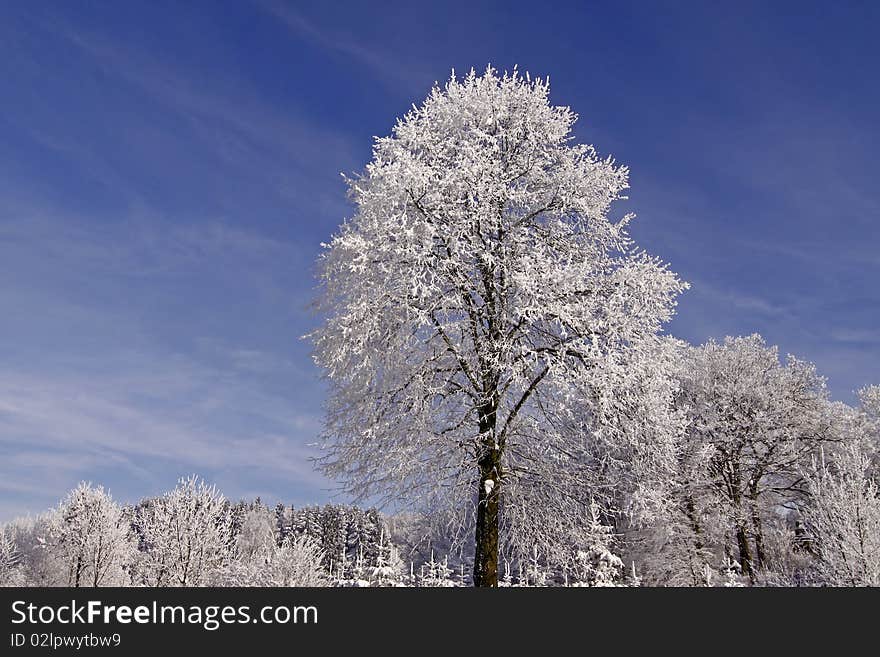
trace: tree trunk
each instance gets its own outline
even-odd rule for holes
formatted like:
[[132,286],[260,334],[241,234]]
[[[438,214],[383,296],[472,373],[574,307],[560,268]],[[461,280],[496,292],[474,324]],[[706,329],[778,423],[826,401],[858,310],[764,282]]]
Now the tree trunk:
[[490,449],[480,462],[480,471],[475,539],[475,553],[473,575],[474,585],[478,587],[497,587],[498,583],[499,508],[501,485],[501,474],[496,449]]
[[74,587],[80,587],[83,570],[83,557],[81,553],[77,557],[75,569],[75,576]]
[[[702,530],[696,513],[696,509],[693,497],[688,495],[685,501],[684,510],[693,533],[693,538],[694,556],[704,571],[705,565],[702,555],[704,546],[702,538]],[[702,581],[703,573],[699,572],[693,568],[693,561],[689,559],[692,577],[693,586],[700,586]]]
[[753,511],[752,520],[756,557],[756,568],[760,571],[766,566],[766,554],[764,546],[762,522],[759,514],[756,509]]
[[749,541],[746,516],[743,506],[743,501],[741,469],[738,460],[734,460],[731,466],[731,473],[728,485],[730,498],[733,508],[733,515],[736,531],[736,540],[739,552],[739,561],[743,575],[747,575],[751,583],[755,582],[753,563],[753,558]]
[[736,530],[736,538],[739,551],[739,560],[743,574],[748,576],[751,582],[754,583],[754,575],[752,563],[752,556],[746,528],[743,523],[738,523]]
[[694,535],[694,546],[699,553],[703,550],[704,544],[702,538],[702,530],[696,511],[694,500],[692,496],[688,495],[685,501],[685,512]]
[[754,538],[756,563],[756,569],[759,571],[765,567],[766,561],[766,553],[764,548],[763,529],[758,504],[759,493],[758,486],[758,477],[754,477],[750,485],[749,494],[749,499],[751,514],[752,529]]

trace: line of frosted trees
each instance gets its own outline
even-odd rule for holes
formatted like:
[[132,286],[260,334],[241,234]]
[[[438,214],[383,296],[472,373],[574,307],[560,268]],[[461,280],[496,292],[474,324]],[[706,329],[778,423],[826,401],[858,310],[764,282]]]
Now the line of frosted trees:
[[[756,335],[693,347],[678,343],[674,407],[684,425],[674,450],[611,455],[597,448],[597,462],[579,466],[591,498],[576,542],[568,528],[553,527],[552,507],[531,517],[535,535],[543,538],[526,550],[502,549],[499,585],[822,585],[839,586],[880,585],[880,386],[862,389],[858,407],[829,400],[824,381],[811,365],[791,357],[781,363],[777,351]],[[377,511],[340,506],[269,509],[260,502],[231,504],[214,488],[191,476],[167,494],[129,506],[119,505],[104,489],[81,483],[56,509],[35,518],[10,522],[0,530],[0,582],[5,585],[60,586],[369,586],[453,586],[470,584],[470,563],[449,526],[416,515],[380,516]],[[627,509],[634,499],[651,498],[651,512],[638,516]],[[634,470],[644,474],[637,483],[630,479]]]
[[[119,505],[104,488],[82,482],[54,509],[35,518],[19,519],[0,527],[0,585],[93,587],[114,586],[176,587],[221,586],[331,586],[354,587],[383,586],[449,587],[470,585],[470,574],[461,562],[453,569],[448,556],[431,555],[406,567],[398,546],[392,542],[386,520],[375,510],[340,505],[294,508],[279,504],[272,511],[260,502],[230,504],[216,489],[194,476],[182,479],[170,493],[129,506]],[[589,562],[583,552],[581,570],[571,573],[573,585],[615,581],[620,560],[609,552],[610,541],[599,541],[595,562]],[[520,563],[515,577],[508,566],[506,585],[545,585],[552,570],[535,554],[530,563]],[[598,506],[593,520],[604,538],[610,530],[598,521]],[[423,531],[423,527],[409,526],[408,539]],[[403,517],[395,519],[398,528],[406,523]]]
[[[0,583],[7,585],[92,587],[99,586],[323,586],[331,583],[320,535],[309,521],[329,514],[313,508],[286,511],[288,519],[292,515],[294,524],[279,534],[275,515],[260,502],[231,504],[213,487],[194,476],[182,479],[172,491],[130,507],[118,504],[104,488],[81,483],[55,509],[38,517],[10,522],[0,532]],[[381,530],[376,512],[334,508],[335,516],[345,513],[355,518],[358,531],[352,544],[357,554],[376,553],[375,540],[366,540]]]

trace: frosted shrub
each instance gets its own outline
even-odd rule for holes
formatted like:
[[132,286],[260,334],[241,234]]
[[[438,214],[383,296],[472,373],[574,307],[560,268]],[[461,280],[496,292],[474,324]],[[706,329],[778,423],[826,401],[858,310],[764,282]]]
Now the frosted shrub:
[[224,586],[277,587],[320,587],[329,585],[329,578],[322,565],[324,555],[318,544],[311,538],[304,536],[287,538],[279,545],[268,545],[246,560],[235,560],[229,563],[222,573],[219,583]]
[[448,557],[444,557],[442,561],[435,560],[434,554],[432,550],[429,562],[423,565],[423,574],[419,581],[419,586],[424,587],[455,587],[456,583],[452,578],[453,573],[452,569],[448,567]]

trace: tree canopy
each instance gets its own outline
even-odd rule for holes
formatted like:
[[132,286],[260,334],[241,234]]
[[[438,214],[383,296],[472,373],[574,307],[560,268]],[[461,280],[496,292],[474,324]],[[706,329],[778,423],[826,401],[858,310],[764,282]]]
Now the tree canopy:
[[330,379],[324,468],[359,496],[377,494],[400,500],[457,508],[476,515],[476,581],[496,583],[499,517],[517,507],[516,490],[557,490],[562,479],[578,476],[575,469],[557,467],[571,450],[579,452],[586,435],[571,430],[566,411],[590,407],[594,426],[613,414],[614,389],[627,387],[627,362],[657,353],[657,333],[673,313],[676,296],[687,286],[661,262],[636,248],[626,230],[632,214],[613,221],[609,211],[628,186],[628,170],[588,145],[574,143],[571,130],[577,117],[569,108],[550,105],[548,81],[512,73],[500,74],[492,69],[450,80],[397,122],[390,136],[376,139],[372,159],[363,174],[348,181],[355,212],[326,246],[320,262],[324,324],[312,334],[316,360]]

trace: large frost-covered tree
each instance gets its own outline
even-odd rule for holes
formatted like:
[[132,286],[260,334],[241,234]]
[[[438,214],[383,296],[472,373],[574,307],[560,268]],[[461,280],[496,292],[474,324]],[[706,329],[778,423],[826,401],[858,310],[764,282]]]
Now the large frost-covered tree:
[[496,586],[500,523],[506,507],[516,508],[516,480],[531,477],[530,497],[541,484],[549,495],[571,472],[557,466],[568,445],[585,437],[555,424],[549,410],[584,404],[581,390],[592,389],[593,403],[613,408],[611,382],[626,378],[626,360],[642,352],[673,313],[676,295],[686,287],[664,264],[635,248],[626,230],[631,215],[613,221],[609,208],[628,186],[628,170],[586,145],[574,143],[571,131],[576,116],[569,108],[550,105],[548,81],[512,73],[501,75],[491,68],[433,88],[425,102],[396,123],[391,136],[377,139],[366,172],[348,183],[356,211],[327,245],[319,263],[323,293],[319,306],[327,321],[312,334],[316,361],[327,373],[331,386],[326,427],[326,472],[344,481],[350,492],[470,510],[475,516],[474,584]]

